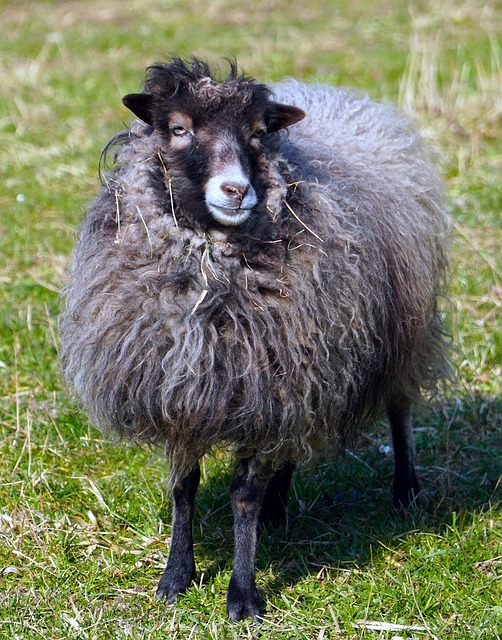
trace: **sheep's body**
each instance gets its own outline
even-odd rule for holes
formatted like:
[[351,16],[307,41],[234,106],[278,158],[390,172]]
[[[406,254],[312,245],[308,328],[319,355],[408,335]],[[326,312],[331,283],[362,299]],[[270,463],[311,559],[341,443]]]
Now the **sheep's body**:
[[[313,451],[333,449],[355,425],[392,406],[407,410],[424,389],[431,389],[446,369],[440,322],[436,304],[445,265],[444,248],[448,225],[437,176],[417,131],[393,109],[343,90],[288,81],[274,87],[274,99],[305,109],[308,117],[267,148],[260,169],[267,193],[248,221],[238,226],[200,224],[177,206],[176,180],[162,151],[165,144],[162,132],[138,121],[132,125],[119,151],[117,166],[107,178],[107,185],[85,219],[75,251],[61,327],[65,375],[96,425],[135,439],[144,439],[163,445],[169,457],[174,485],[186,477],[213,445],[232,447],[239,459],[253,458],[261,465],[276,469],[285,463],[309,460]],[[257,614],[252,606],[244,605],[234,617]]]

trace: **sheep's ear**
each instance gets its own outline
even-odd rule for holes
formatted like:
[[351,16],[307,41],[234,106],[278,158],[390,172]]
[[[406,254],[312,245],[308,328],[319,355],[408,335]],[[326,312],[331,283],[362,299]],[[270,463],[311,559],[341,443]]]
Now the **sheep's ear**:
[[270,109],[267,115],[267,127],[269,132],[276,131],[285,128],[298,122],[304,118],[306,114],[303,110],[293,106],[273,102],[269,104]]
[[127,94],[122,100],[124,105],[134,113],[139,118],[148,125],[153,125],[152,108],[153,97],[149,94],[143,93],[139,93],[135,94]]

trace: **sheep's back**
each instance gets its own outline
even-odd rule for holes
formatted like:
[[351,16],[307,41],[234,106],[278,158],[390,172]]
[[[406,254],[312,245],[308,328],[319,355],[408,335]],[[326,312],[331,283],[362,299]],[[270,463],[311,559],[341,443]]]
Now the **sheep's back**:
[[[398,386],[406,396],[412,396],[412,389],[431,389],[447,371],[437,299],[442,293],[447,262],[446,254],[450,227],[450,217],[445,207],[441,182],[428,148],[413,123],[393,105],[375,103],[366,96],[350,90],[320,84],[312,86],[289,80],[274,86],[274,97],[280,101],[297,105],[307,113],[306,118],[291,129],[282,144],[282,151],[294,167],[294,177],[305,189],[304,199],[310,210],[305,212],[306,219],[322,235],[322,227],[333,225],[331,238],[346,239],[348,255],[359,256],[357,267],[351,274],[354,291],[366,291],[370,318],[383,312],[382,357],[398,367],[387,386],[393,394]],[[335,273],[339,266],[335,258],[332,263]],[[334,294],[335,306],[340,298],[335,290]]]

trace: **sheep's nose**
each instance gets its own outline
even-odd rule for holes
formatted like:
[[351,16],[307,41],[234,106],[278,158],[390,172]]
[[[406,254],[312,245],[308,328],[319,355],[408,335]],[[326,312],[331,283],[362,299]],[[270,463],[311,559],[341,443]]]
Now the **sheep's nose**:
[[221,190],[228,196],[233,197],[240,202],[241,202],[250,188],[250,184],[234,183],[229,183],[221,184]]

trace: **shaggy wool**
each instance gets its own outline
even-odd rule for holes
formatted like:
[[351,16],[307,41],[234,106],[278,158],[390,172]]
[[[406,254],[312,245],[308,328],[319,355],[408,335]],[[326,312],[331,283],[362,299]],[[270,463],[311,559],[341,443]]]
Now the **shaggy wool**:
[[77,241],[61,319],[61,355],[66,378],[95,425],[128,438],[145,440],[164,446],[171,463],[172,481],[184,476],[211,447],[228,447],[241,457],[253,453],[278,465],[287,460],[305,462],[317,451],[336,449],[348,433],[386,408],[392,397],[415,402],[421,393],[431,391],[447,370],[441,318],[436,305],[444,280],[449,219],[443,203],[441,186],[427,149],[414,126],[395,109],[349,91],[321,85],[307,85],[291,80],[273,86],[273,99],[302,108],[308,117],[279,135],[263,154],[262,171],[265,200],[247,222],[239,227],[204,228],[177,211],[176,179],[163,152],[162,134],[138,120],[119,139],[116,162],[99,197],[86,215]]

